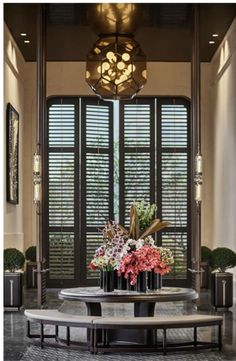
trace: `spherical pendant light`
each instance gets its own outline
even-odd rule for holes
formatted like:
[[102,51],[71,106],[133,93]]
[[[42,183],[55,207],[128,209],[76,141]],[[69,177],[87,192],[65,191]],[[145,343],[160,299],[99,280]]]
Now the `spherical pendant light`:
[[100,38],[94,45],[92,49],[87,56],[86,81],[96,94],[97,94],[104,99],[129,99],[136,95],[142,88],[146,82],[147,77],[146,64],[146,58],[138,43],[131,36],[115,34]]

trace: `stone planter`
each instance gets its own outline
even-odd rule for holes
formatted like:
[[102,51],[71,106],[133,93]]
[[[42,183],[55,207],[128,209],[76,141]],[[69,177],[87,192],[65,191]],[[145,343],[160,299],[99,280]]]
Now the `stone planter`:
[[23,295],[22,297],[23,291],[22,293],[23,287],[23,273],[13,272],[5,272],[4,275],[4,307],[11,308],[15,308],[19,309],[22,305],[23,301]]
[[209,288],[210,278],[210,268],[208,262],[201,262],[200,265],[201,270],[205,271],[201,273],[201,288],[207,289]]
[[219,308],[227,308],[232,307],[233,303],[233,275],[232,273],[224,272],[217,272],[211,274],[211,303],[216,309]]
[[37,270],[37,263],[35,262],[27,262],[26,265],[26,284],[27,288],[37,288],[37,272],[34,271]]

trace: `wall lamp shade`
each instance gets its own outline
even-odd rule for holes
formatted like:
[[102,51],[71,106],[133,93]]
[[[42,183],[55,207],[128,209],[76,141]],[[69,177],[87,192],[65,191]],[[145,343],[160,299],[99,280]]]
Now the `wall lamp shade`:
[[195,189],[195,200],[197,203],[201,203],[202,201],[202,188],[203,180],[202,173],[203,169],[202,164],[202,155],[199,153],[198,153],[195,158],[195,175],[194,179]]
[[39,154],[35,153],[33,157],[33,199],[35,204],[38,205],[39,205],[41,198],[41,157]]
[[146,57],[139,45],[131,36],[122,35],[118,34],[99,38],[87,56],[86,76],[86,80],[89,85],[97,95],[104,99],[131,99],[142,89],[146,82],[147,78],[146,61]]

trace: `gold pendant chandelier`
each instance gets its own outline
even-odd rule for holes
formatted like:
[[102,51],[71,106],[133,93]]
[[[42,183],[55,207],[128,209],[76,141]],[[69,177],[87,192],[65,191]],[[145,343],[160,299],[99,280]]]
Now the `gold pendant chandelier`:
[[133,97],[142,89],[145,84],[147,79],[146,58],[138,43],[131,36],[121,35],[115,35],[113,36],[101,37],[95,44],[91,51],[87,54],[86,81],[96,94],[103,98],[109,99],[128,99]]
[[[86,73],[86,81],[93,91],[103,99],[132,99],[143,87],[147,80],[146,57],[134,37],[131,33],[135,28],[137,24],[137,5],[132,7],[132,4],[98,4],[92,7],[92,13],[90,10],[90,19],[92,24],[96,27],[99,38],[87,56]],[[104,21],[104,26],[101,20],[102,18]]]

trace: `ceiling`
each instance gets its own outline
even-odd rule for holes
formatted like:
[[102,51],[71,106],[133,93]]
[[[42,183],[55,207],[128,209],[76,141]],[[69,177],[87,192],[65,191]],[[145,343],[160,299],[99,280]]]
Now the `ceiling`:
[[[141,7],[142,19],[138,28],[135,33],[135,39],[139,42],[149,61],[191,61],[191,15],[192,5],[184,3],[173,3],[153,4],[143,3]],[[90,50],[98,37],[92,29],[87,19],[87,9],[90,4],[80,3],[55,3],[51,4],[47,4],[47,61],[82,61],[86,60],[86,55]],[[200,58],[202,62],[209,62],[214,54],[233,20],[236,15],[236,4],[230,3],[226,4],[212,3],[210,4],[200,4]],[[36,61],[36,36],[37,4],[23,3],[9,3],[4,5],[4,19],[24,57],[26,61]],[[25,38],[20,35],[22,32],[26,34],[31,43],[24,43]],[[212,33],[220,34],[217,38],[212,39]],[[216,44],[209,44],[210,40],[214,40]]]

